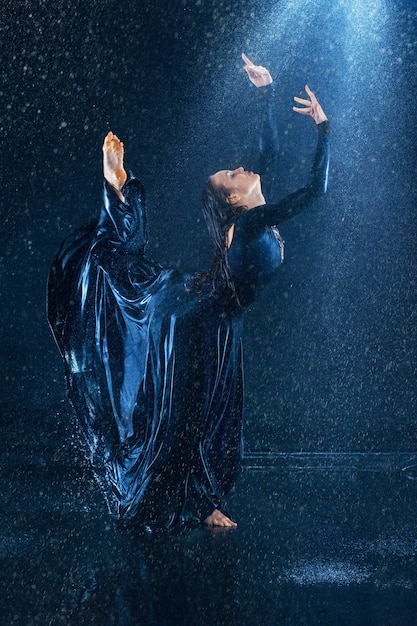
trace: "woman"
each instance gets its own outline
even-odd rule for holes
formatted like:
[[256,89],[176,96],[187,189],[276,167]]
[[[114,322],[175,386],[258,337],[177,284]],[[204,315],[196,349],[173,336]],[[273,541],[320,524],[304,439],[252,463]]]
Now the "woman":
[[[99,220],[74,233],[64,242],[54,262],[49,279],[48,318],[64,359],[69,398],[74,405],[89,457],[111,511],[115,511],[122,520],[134,520],[148,527],[168,527],[186,521],[204,522],[210,526],[236,527],[226,510],[226,499],[239,471],[242,453],[242,364],[241,347],[242,313],[281,265],[284,245],[275,226],[298,213],[325,191],[329,156],[327,118],[313,93],[306,87],[309,99],[294,98],[301,106],[293,110],[312,117],[318,126],[318,142],[308,185],[276,204],[266,204],[259,175],[242,169],[222,170],[211,176],[203,193],[203,210],[216,253],[210,271],[186,278],[157,265],[144,255],[147,239],[144,191],[139,181],[123,168],[124,145],[110,132],[103,144],[104,204]],[[265,98],[261,142],[261,163],[264,171],[275,160],[277,136],[272,109],[270,72],[242,55],[248,76]]]

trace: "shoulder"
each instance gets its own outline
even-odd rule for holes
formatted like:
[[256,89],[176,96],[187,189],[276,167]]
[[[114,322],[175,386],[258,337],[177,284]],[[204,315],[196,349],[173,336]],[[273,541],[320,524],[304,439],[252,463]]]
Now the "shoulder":
[[269,204],[265,203],[246,211],[240,215],[236,222],[237,230],[248,234],[252,233],[265,225],[265,219],[268,212]]

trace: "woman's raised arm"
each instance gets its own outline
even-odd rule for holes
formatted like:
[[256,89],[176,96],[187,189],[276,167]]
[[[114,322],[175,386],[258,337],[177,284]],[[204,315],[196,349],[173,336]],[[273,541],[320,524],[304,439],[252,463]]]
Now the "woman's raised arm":
[[278,167],[279,139],[275,113],[274,90],[273,79],[268,69],[260,65],[256,65],[242,52],[242,58],[245,64],[244,69],[253,85],[257,87],[262,97],[263,101],[261,125],[259,141],[259,151],[258,162],[254,169],[260,174],[262,181],[262,186],[265,197],[270,198],[274,192],[274,182]]
[[310,100],[294,97],[297,103],[304,105],[304,107],[293,107],[296,112],[311,116],[317,124],[318,137],[314,159],[306,185],[277,203],[264,205],[247,212],[244,217],[248,222],[249,227],[258,228],[277,225],[301,212],[326,191],[330,153],[330,144],[329,140],[330,126],[324,111],[312,91],[306,87]]

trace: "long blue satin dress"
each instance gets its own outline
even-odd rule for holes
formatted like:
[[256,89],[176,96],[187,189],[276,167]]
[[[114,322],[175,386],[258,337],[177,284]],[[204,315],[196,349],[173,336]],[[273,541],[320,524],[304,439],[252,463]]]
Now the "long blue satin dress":
[[[169,527],[187,521],[202,522],[216,507],[227,514],[226,500],[240,470],[242,450],[243,376],[241,342],[243,312],[278,269],[283,259],[283,243],[275,226],[312,204],[326,188],[329,154],[329,124],[325,122],[317,126],[318,138],[314,160],[306,186],[276,204],[265,204],[244,213],[236,220],[233,241],[228,253],[230,266],[241,306],[226,307],[207,290],[197,294],[186,288],[187,278],[170,269],[163,269],[146,256],[147,231],[144,190],[139,180],[130,174],[123,190],[125,201],[121,202],[110,186],[104,184],[104,203],[98,220],[71,234],[63,243],[53,263],[48,282],[48,319],[63,358],[69,398],[75,410],[86,453],[111,511],[124,520],[132,520],[148,527]],[[272,88],[262,89],[264,103],[261,143],[261,163],[264,170],[273,165],[277,150],[277,135],[273,111]]]

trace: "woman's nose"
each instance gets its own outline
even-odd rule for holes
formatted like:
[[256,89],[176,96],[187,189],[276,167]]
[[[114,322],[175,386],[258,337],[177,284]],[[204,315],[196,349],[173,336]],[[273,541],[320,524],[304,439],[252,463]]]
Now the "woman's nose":
[[236,169],[235,172],[236,173],[241,173],[245,170],[244,169],[243,167],[240,167]]

